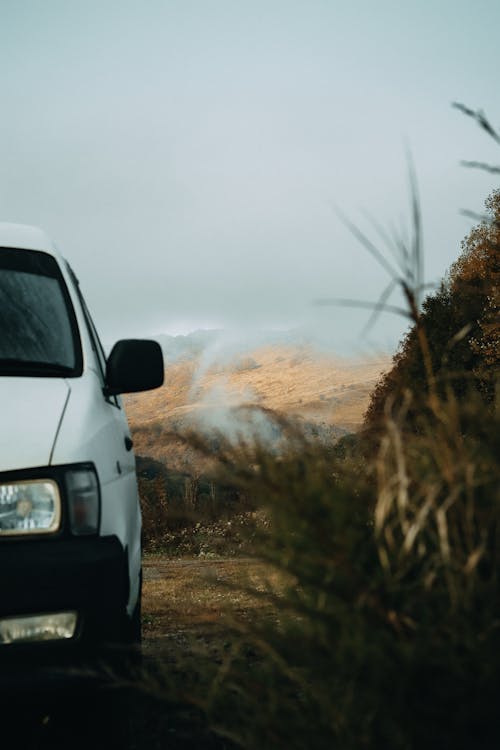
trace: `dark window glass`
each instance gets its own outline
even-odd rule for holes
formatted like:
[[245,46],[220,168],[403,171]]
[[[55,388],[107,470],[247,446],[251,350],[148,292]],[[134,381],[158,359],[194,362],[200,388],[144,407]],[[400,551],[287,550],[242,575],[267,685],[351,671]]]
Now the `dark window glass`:
[[53,257],[44,253],[21,250],[0,249],[0,373],[48,376],[76,375],[81,373],[81,351],[77,334],[76,322],[70,299],[57,263]]

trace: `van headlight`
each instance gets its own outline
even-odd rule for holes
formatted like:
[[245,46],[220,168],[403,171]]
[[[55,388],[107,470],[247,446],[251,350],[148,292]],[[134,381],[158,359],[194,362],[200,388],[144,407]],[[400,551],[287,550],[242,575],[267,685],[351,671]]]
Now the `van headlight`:
[[15,481],[0,484],[0,535],[16,535],[34,533],[38,534],[55,532],[60,526],[61,520],[61,498],[57,483],[51,479]]
[[0,480],[0,536],[15,536],[33,534],[50,534],[59,531],[62,526],[75,536],[98,534],[100,517],[100,494],[98,478],[94,466],[90,464],[77,464],[72,466],[50,467],[47,472],[50,476],[43,478],[17,478],[6,481]]

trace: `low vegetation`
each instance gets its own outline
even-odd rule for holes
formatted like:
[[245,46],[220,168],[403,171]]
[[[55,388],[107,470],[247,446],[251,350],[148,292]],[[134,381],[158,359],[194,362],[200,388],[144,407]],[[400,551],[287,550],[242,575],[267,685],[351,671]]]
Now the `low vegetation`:
[[[246,593],[266,603],[266,616],[227,620],[224,649],[215,662],[208,656],[190,664],[189,689],[183,697],[203,711],[210,728],[235,746],[261,750],[306,750],[374,748],[413,750],[427,746],[445,748],[494,748],[500,743],[497,715],[500,665],[500,516],[499,325],[500,191],[495,191],[486,202],[487,213],[464,241],[461,255],[438,290],[421,303],[420,220],[416,196],[413,201],[414,233],[411,247],[398,244],[396,279],[405,295],[411,326],[388,372],[374,390],[361,435],[344,437],[334,445],[311,439],[276,415],[281,437],[271,451],[265,442],[219,438],[216,443],[196,433],[181,438],[216,470],[207,491],[207,509],[221,487],[228,489],[213,517],[230,519],[232,509],[243,502],[252,518],[250,545],[244,546],[245,530],[241,529],[241,548],[261,562],[268,573],[267,584],[246,582]],[[160,694],[172,697],[175,690],[164,673],[155,684]],[[203,529],[202,520],[190,528]]]
[[[495,394],[498,377],[498,332],[491,317],[498,308],[499,192],[486,202],[491,215],[467,239],[463,253],[439,291],[418,310],[412,288],[407,285],[414,323],[390,372],[377,389],[367,413],[364,437],[357,443],[338,446],[337,455],[292,433],[286,450],[276,459],[263,449],[226,445],[220,456],[235,485],[249,495],[261,498],[271,525],[255,539],[255,554],[295,582],[280,597],[272,596],[277,618],[246,628],[206,707],[213,724],[238,744],[249,748],[344,748],[494,747],[500,740],[496,717],[500,655],[500,509],[498,455],[500,431]],[[465,319],[456,312],[465,286],[474,299],[463,304]],[[256,655],[249,666],[242,644]]]

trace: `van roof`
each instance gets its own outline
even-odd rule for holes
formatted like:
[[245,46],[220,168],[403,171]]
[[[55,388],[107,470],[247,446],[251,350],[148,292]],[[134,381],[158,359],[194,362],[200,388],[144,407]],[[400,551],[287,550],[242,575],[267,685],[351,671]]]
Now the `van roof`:
[[19,249],[39,250],[57,257],[60,256],[53,242],[44,231],[36,227],[26,225],[11,223],[4,223],[0,222],[0,247],[5,247]]

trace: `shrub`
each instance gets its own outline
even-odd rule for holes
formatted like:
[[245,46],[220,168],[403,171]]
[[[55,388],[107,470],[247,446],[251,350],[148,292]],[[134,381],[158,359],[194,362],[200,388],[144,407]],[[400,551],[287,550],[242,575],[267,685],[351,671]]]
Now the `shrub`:
[[497,677],[500,660],[499,478],[494,445],[499,436],[498,424],[480,402],[463,418],[477,429],[466,437],[457,421],[462,418],[456,400],[442,404],[442,421],[430,423],[414,441],[403,441],[404,411],[388,423],[386,437],[369,473],[352,459],[335,459],[319,445],[297,442],[279,460],[258,449],[251,458],[247,451],[227,449],[234,482],[261,497],[271,522],[268,533],[263,529],[255,543],[255,553],[290,583],[279,594],[270,588],[268,595],[275,607],[276,618],[242,627],[233,656],[220,676],[208,710],[216,727],[246,748],[418,748],[430,744],[441,747],[489,747],[496,725]]
[[[379,382],[373,392],[365,417],[365,429],[370,441],[383,428],[384,414],[389,396],[396,409],[400,407],[410,390],[412,394],[412,403],[408,404],[407,425],[414,428],[426,405],[429,388],[435,388],[442,398],[450,391],[459,399],[466,399],[471,394],[479,395],[487,402],[493,402],[500,363],[500,345],[498,319],[498,308],[500,300],[500,191],[494,191],[486,202],[487,214],[462,242],[462,253],[437,291],[424,301],[422,312],[403,339],[393,360],[393,367]],[[430,361],[426,363],[419,336],[422,331],[425,336]]]

